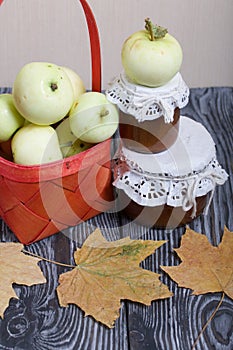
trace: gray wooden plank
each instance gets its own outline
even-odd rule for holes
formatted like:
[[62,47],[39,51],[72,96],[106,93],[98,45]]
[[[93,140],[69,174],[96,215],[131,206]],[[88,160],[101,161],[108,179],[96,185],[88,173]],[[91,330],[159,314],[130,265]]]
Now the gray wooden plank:
[[[49,262],[41,261],[40,265],[48,281],[45,285],[36,285],[31,287],[15,285],[14,286],[19,299],[12,298],[9,306],[6,310],[4,320],[0,319],[0,349],[27,349],[46,350],[59,349],[63,350],[84,349],[101,349],[124,350],[128,349],[128,333],[127,326],[126,311],[123,302],[120,312],[120,316],[112,330],[97,322],[92,317],[84,317],[84,312],[74,305],[70,305],[66,308],[59,305],[56,293],[56,288],[58,284],[58,278],[60,274],[71,269],[59,266]],[[87,235],[92,232],[92,228],[97,227],[101,227],[101,224],[112,221],[114,226],[114,217],[111,221],[106,214],[102,214],[97,217],[77,226],[30,245],[25,248],[35,254],[60,262],[68,264],[73,264],[73,254],[77,247],[80,248]],[[2,241],[17,241],[3,222],[2,227],[3,234]],[[107,239],[117,239],[114,230],[108,229],[109,234]]]

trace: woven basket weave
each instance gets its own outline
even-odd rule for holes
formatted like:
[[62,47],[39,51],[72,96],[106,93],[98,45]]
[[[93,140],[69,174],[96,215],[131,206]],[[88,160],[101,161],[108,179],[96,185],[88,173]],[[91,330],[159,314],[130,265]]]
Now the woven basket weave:
[[[112,184],[112,177],[110,165],[111,139],[110,139],[96,145],[89,149],[74,156],[56,162],[35,166],[24,166],[16,164],[0,156],[0,215],[16,236],[21,243],[28,244],[49,236],[68,227],[76,225],[110,208],[113,197]],[[89,6],[85,0],[80,0],[88,26],[91,50],[92,82],[92,90],[101,92],[101,67],[100,44],[98,30],[93,14]]]

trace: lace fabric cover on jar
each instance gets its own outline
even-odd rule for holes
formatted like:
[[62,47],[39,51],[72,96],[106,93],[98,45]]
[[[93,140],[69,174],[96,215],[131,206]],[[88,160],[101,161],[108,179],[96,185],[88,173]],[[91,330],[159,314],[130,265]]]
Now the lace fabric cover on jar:
[[120,110],[135,117],[139,122],[153,120],[163,116],[165,123],[169,123],[173,121],[175,107],[182,108],[187,105],[189,97],[189,89],[179,72],[166,84],[160,87],[152,88],[134,84],[129,81],[124,72],[117,77],[106,91],[106,96],[109,101],[117,105]]
[[216,158],[215,145],[208,131],[199,123],[194,121],[189,118],[182,116],[180,122],[180,129],[178,139],[169,150],[156,154],[140,154],[129,150],[124,147],[120,147],[114,159],[114,180],[113,185],[117,188],[122,190],[126,193],[128,197],[138,204],[151,207],[167,204],[173,207],[181,207],[185,212],[193,208],[192,217],[196,216],[196,198],[211,193],[206,210],[207,212],[216,185],[223,185],[229,176],[219,164]]

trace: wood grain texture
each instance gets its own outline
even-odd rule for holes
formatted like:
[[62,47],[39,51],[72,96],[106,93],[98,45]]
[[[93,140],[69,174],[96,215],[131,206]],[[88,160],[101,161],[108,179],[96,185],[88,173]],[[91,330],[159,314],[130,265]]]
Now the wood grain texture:
[[[181,236],[184,232],[184,228],[179,228],[170,232],[147,229],[143,229],[135,223],[128,224],[127,219],[123,218],[123,234],[127,235],[129,231],[133,237],[152,239],[167,239],[168,243],[160,248],[147,264],[147,268],[162,274],[161,280],[168,285],[174,293],[174,297],[168,300],[164,300],[153,303],[150,311],[143,306],[128,303],[130,338],[132,349],[159,349],[183,350],[190,349],[196,338],[216,307],[221,298],[220,294],[210,294],[193,297],[190,290],[179,288],[160,271],[159,264],[176,265],[180,262],[172,248],[179,248]],[[220,163],[230,176],[227,182],[222,186],[217,187],[207,216],[202,216],[194,220],[189,226],[196,231],[205,234],[213,245],[219,245],[225,224],[231,231],[233,227],[232,215],[233,209],[232,201],[233,187],[232,167],[233,133],[233,101],[232,88],[211,88],[207,89],[191,89],[190,101],[187,107],[182,110],[182,114],[202,123],[211,134],[216,144],[217,156]],[[223,304],[213,320],[197,344],[196,349],[205,350],[209,349],[224,350],[233,350],[233,301],[225,297]]]
[[[127,236],[136,239],[168,240],[155,253],[142,262],[142,267],[161,274],[161,281],[167,284],[169,288],[175,295],[171,298],[152,302],[151,306],[146,306],[123,300],[119,319],[116,322],[115,328],[109,329],[96,322],[90,317],[84,317],[84,313],[77,307],[73,305],[62,309],[58,304],[56,290],[59,275],[69,268],[42,261],[40,265],[48,281],[47,284],[29,287],[17,285],[14,286],[19,299],[11,299],[9,306],[6,310],[4,319],[0,319],[0,349],[35,350],[140,350],[148,349],[153,350],[190,350],[200,331],[215,309],[221,298],[221,294],[217,293],[193,296],[190,290],[178,287],[161,269],[159,265],[178,265],[180,261],[172,249],[179,246],[181,238],[185,230],[184,226],[174,230],[160,230],[152,229],[141,226],[112,210],[111,212],[101,214],[77,226],[73,227],[26,247],[27,250],[40,255],[63,263],[74,264],[73,253],[77,247],[80,247],[86,238],[96,227],[100,228],[107,239],[112,240]],[[217,186],[208,214],[197,218],[189,226],[196,231],[205,234],[213,245],[219,245],[222,236],[224,225],[233,231],[233,220],[232,216],[233,206],[232,200],[233,188],[232,166],[233,132],[233,88],[199,88],[191,90],[189,105],[182,110],[182,114],[202,123],[211,134],[216,144],[217,156],[220,163],[230,176],[227,182],[222,186]],[[233,350],[233,301],[226,296],[219,310],[201,337],[195,349],[200,350]],[[1,223],[1,242],[17,241],[14,235],[2,220]],[[9,91],[1,88],[0,93]]]

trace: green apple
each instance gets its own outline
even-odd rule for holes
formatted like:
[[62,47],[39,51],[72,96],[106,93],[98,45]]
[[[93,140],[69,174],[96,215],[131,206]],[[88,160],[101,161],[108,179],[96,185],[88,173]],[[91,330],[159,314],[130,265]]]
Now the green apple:
[[68,157],[79,153],[93,146],[93,144],[87,143],[78,139],[77,138],[72,132],[70,128],[70,123],[69,118],[65,118],[56,128],[57,133],[60,146],[63,156],[64,157]]
[[42,126],[33,124],[29,124],[19,129],[14,135],[11,143],[13,158],[14,162],[23,165],[37,165],[59,160],[63,159],[62,153],[60,149],[58,138],[56,132],[53,127],[49,126]]
[[98,143],[103,141],[109,138],[114,134],[118,127],[119,121],[119,113],[117,107],[108,101],[104,93],[97,92],[86,92],[79,97],[78,102],[72,108],[69,114],[70,126],[72,133],[79,139],[86,142],[91,143]]
[[93,145],[93,144],[88,143],[80,140],[81,139],[76,139],[76,140],[70,147],[66,148],[66,154],[62,147],[62,152],[64,157],[69,157],[80,153],[94,146]]
[[12,92],[15,106],[20,113],[29,121],[32,123],[40,125],[49,125],[57,122],[67,115],[74,101],[74,95],[71,81],[63,69],[55,64],[44,62],[32,62],[27,64],[20,70],[15,79]]
[[0,94],[0,142],[4,142],[9,140],[15,132],[18,129],[22,126],[23,126],[25,120],[22,116],[16,109],[14,105],[12,94]]
[[73,88],[74,96],[74,102],[76,102],[81,94],[85,93],[86,91],[86,87],[85,89],[84,83],[80,76],[73,70],[71,68],[65,67],[63,66],[62,68],[65,72],[69,78],[71,82]]
[[183,57],[182,49],[179,43],[172,35],[168,34],[166,29],[162,27],[153,25],[149,19],[146,19],[146,29],[133,33],[123,44],[121,54],[122,65],[127,76],[133,83],[150,87],[156,87],[164,85],[173,78],[180,69]]

